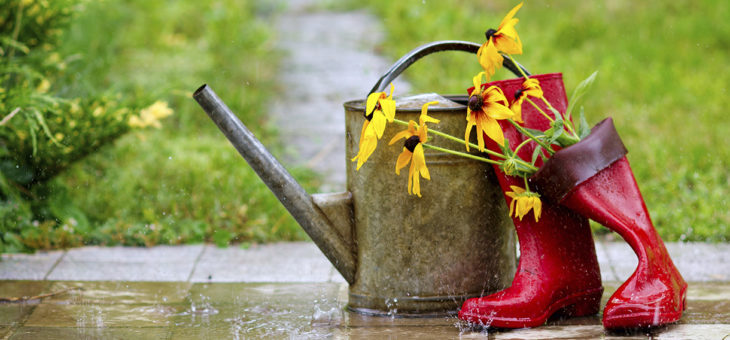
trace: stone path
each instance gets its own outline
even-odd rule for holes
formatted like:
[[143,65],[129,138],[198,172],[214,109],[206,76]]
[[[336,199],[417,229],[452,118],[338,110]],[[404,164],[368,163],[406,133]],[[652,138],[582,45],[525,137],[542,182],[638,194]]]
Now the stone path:
[[[255,245],[246,250],[237,247],[219,248],[213,245],[163,246],[149,248],[119,247],[83,247],[63,251],[41,252],[32,255],[22,254],[3,254],[0,263],[0,280],[71,280],[94,281],[159,281],[194,282],[345,282],[315,245],[309,242],[287,242],[263,245]],[[687,281],[694,282],[730,282],[730,244],[682,243],[668,243],[667,247],[674,261]],[[609,282],[620,282],[626,280],[636,268],[637,262],[635,255],[625,242],[595,242],[603,280]]]
[[[475,331],[466,327],[453,317],[410,319],[406,318],[370,317],[346,312],[347,284],[315,246],[307,241],[253,246],[245,250],[237,247],[219,248],[211,245],[161,246],[150,248],[116,247],[88,247],[34,254],[3,254],[0,261],[0,298],[30,296],[56,292],[64,293],[23,303],[0,303],[0,339],[214,339],[237,338],[317,338],[359,339],[382,338],[415,339],[435,338],[504,339],[594,339],[598,338],[663,339],[725,339],[730,333],[730,244],[668,243],[671,256],[689,283],[687,310],[678,324],[652,330],[623,334],[606,333],[601,325],[600,314],[585,317],[550,320],[546,325],[530,329]],[[605,289],[601,306],[636,267],[636,258],[626,243],[601,241],[596,243]]]
[[[324,176],[323,191],[345,191],[345,131],[343,102],[355,99],[364,99],[374,84],[393,62],[375,54],[376,47],[384,38],[381,26],[375,17],[363,11],[349,12],[333,12],[313,10],[317,5],[317,0],[291,0],[287,11],[277,20],[278,46],[285,54],[282,61],[281,88],[286,91],[285,100],[276,100],[273,104],[272,114],[289,147],[287,154],[282,159],[285,165],[306,165]],[[396,93],[406,93],[410,87],[399,79],[395,83]]]

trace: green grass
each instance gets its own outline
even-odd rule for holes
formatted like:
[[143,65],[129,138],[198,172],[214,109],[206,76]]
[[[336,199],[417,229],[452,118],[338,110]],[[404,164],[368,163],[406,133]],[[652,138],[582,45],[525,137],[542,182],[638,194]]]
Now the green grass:
[[[153,245],[211,241],[222,246],[234,241],[243,243],[306,239],[306,235],[191,97],[192,91],[207,82],[249,128],[272,150],[281,150],[275,129],[268,124],[266,113],[274,88],[278,59],[272,43],[273,33],[268,24],[277,8],[254,0],[225,0],[213,2],[124,0],[120,1],[83,1],[83,8],[64,38],[60,54],[75,56],[63,81],[75,85],[61,90],[62,95],[78,97],[101,88],[118,93],[127,101],[146,106],[157,100],[167,101],[175,114],[164,120],[162,128],[134,131],[69,168],[48,187],[49,214],[59,219],[57,223],[44,223],[27,229],[22,236],[25,246],[38,249],[93,244]],[[293,173],[310,190],[319,184],[312,173],[302,169],[293,169]]]
[[[730,241],[730,210],[727,203],[730,150],[727,145],[730,127],[726,122],[730,73],[726,72],[730,51],[730,4],[722,0],[706,1],[639,2],[634,1],[584,2],[562,0],[548,2],[527,2],[517,15],[520,20],[517,28],[524,45],[524,54],[516,58],[533,73],[562,72],[569,92],[585,77],[598,70],[598,79],[583,104],[589,124],[611,115],[630,152],[628,156],[657,229],[666,240]],[[496,27],[504,15],[517,3],[496,3],[481,1],[451,1],[447,2],[412,0],[398,1],[370,0],[347,4],[347,8],[367,7],[383,20],[388,36],[379,51],[395,59],[418,45],[434,40],[453,39],[483,42],[485,29]],[[428,56],[403,74],[414,84],[414,92],[464,93],[471,84],[471,77],[481,70],[474,56],[458,52]],[[495,79],[511,78],[507,70],[499,70]]]

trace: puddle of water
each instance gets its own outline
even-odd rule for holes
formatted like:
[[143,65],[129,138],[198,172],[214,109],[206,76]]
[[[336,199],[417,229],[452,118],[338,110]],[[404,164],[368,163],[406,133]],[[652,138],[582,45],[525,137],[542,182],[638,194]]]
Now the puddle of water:
[[[470,327],[454,317],[426,318],[371,317],[345,311],[347,295],[345,285],[332,283],[306,284],[251,284],[229,283],[172,285],[167,283],[135,283],[54,282],[51,287],[65,288],[75,285],[82,285],[85,290],[54,296],[34,304],[0,304],[0,332],[16,332],[8,338],[43,338],[50,334],[54,338],[112,338],[120,334],[129,335],[152,335],[175,339],[205,339],[294,338],[298,339],[331,338],[389,338],[410,339],[433,338],[492,338],[499,339],[540,337],[561,338],[585,338],[606,337],[601,324],[600,315],[586,317],[550,320],[545,326],[527,330],[496,330]],[[679,326],[652,331],[652,336],[658,335],[667,336],[676,331],[688,332],[695,324],[711,324],[717,327],[730,327],[730,304],[726,300],[706,298],[722,295],[730,285],[711,284],[702,287],[705,298],[687,302],[689,307]],[[642,338],[646,334],[632,334]]]

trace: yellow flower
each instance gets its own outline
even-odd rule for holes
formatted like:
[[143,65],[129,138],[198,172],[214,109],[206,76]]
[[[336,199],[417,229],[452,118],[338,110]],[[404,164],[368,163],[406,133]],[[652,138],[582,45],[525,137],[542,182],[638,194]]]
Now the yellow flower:
[[370,120],[366,120],[361,131],[358,153],[351,161],[357,160],[356,170],[359,170],[360,168],[374,151],[376,149],[378,137],[373,124],[372,125]]
[[357,171],[364,164],[376,148],[378,139],[382,138],[386,125],[386,121],[393,122],[396,104],[392,97],[394,88],[391,82],[390,95],[388,96],[383,92],[370,93],[366,101],[365,122],[361,131],[361,135],[357,155],[351,161],[357,161]]
[[167,102],[162,101],[158,101],[148,107],[141,110],[139,116],[131,116],[128,123],[129,127],[135,127],[142,128],[150,126],[157,128],[161,127],[159,120],[168,116],[172,114],[173,110],[169,108]]
[[390,95],[388,96],[383,92],[371,93],[366,100],[366,107],[365,118],[373,124],[377,135],[378,139],[382,138],[386,123],[386,119],[389,122],[393,122],[396,105],[392,97],[394,89],[394,87],[391,82]]
[[501,89],[496,86],[491,86],[485,90],[482,90],[481,79],[485,72],[480,72],[473,80],[474,88],[471,92],[469,98],[466,118],[468,123],[466,128],[465,137],[467,151],[470,149],[468,143],[472,128],[476,125],[479,151],[484,151],[484,140],[483,133],[500,145],[504,145],[504,136],[497,120],[508,119],[513,117],[514,113],[507,107],[508,103]]
[[517,186],[509,186],[513,191],[506,192],[506,195],[512,198],[510,205],[510,216],[518,217],[521,221],[524,216],[531,210],[533,210],[533,214],[536,222],[538,221],[541,215],[542,204],[540,199],[540,195],[534,192],[531,192]]
[[423,145],[427,140],[427,133],[428,129],[425,123],[437,123],[440,121],[427,115],[427,109],[430,104],[436,104],[439,102],[429,102],[423,105],[421,114],[419,117],[419,123],[418,127],[414,121],[409,121],[408,129],[401,131],[394,136],[389,143],[390,146],[402,138],[406,138],[403,149],[396,162],[395,173],[399,175],[401,169],[411,162],[408,177],[408,190],[409,194],[415,194],[421,197],[420,186],[420,176],[430,181],[430,175],[426,166]]
[[485,32],[487,41],[481,46],[477,53],[478,60],[485,71],[488,79],[493,75],[496,69],[502,65],[503,59],[500,52],[511,54],[522,54],[522,44],[515,27],[519,20],[513,17],[523,4],[523,2],[516,6],[505,16],[497,29],[490,29]]
[[514,93],[515,101],[511,104],[510,109],[514,112],[515,116],[514,120],[519,123],[523,123],[522,119],[521,110],[522,105],[525,99],[529,96],[537,98],[543,98],[543,92],[541,88],[537,79],[529,78],[522,84],[522,88]]
[[36,91],[40,93],[47,93],[51,86],[51,84],[48,80],[44,78],[36,88]]

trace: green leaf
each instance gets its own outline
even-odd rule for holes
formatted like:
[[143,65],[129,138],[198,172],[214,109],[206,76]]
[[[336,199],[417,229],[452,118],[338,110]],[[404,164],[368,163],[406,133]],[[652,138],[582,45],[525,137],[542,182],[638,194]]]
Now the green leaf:
[[537,145],[534,150],[533,153],[531,163],[532,164],[534,165],[537,159],[541,154],[542,148],[540,145]]
[[534,136],[541,136],[545,134],[545,132],[540,130],[523,127],[524,129]]
[[567,108],[565,117],[569,120],[571,116],[572,111],[575,106],[587,92],[591,85],[592,85],[596,78],[598,71],[595,71],[588,77],[580,83],[578,85],[573,92],[571,96],[568,108]]
[[546,136],[548,136],[548,140],[550,144],[554,144],[560,137],[564,132],[564,122],[561,117],[556,117],[555,121],[551,123],[551,128],[549,129],[545,132]]
[[8,37],[2,37],[0,40],[4,45],[9,46],[15,49],[20,51],[24,54],[29,54],[30,50],[28,46],[22,43]]
[[581,107],[580,118],[579,117],[580,123],[578,130],[578,134],[580,139],[583,139],[589,135],[591,131],[590,126],[589,126],[585,117],[584,111],[583,107]]

